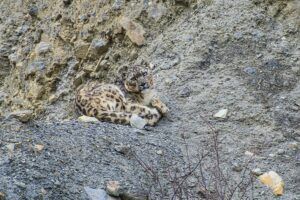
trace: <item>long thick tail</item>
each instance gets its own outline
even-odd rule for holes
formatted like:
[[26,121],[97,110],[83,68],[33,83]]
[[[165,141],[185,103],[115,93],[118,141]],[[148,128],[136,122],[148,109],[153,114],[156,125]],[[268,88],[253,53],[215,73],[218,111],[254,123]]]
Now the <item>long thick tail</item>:
[[102,111],[98,113],[93,117],[96,117],[98,120],[103,121],[110,122],[120,124],[130,124],[130,119],[132,115],[133,114],[123,112],[107,111]]

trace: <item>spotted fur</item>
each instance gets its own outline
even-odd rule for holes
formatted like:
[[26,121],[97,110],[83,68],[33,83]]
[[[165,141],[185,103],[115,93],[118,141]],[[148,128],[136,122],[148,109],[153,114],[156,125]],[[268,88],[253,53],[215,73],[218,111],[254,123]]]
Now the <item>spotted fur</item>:
[[134,66],[128,73],[124,85],[127,98],[118,86],[111,84],[92,82],[86,84],[79,87],[77,90],[75,102],[77,107],[81,113],[88,116],[95,117],[100,121],[104,121],[121,124],[130,124],[130,119],[133,115],[137,115],[146,120],[147,125],[154,126],[164,114],[168,113],[168,108],[155,94],[153,87],[153,77],[150,69],[140,66]]

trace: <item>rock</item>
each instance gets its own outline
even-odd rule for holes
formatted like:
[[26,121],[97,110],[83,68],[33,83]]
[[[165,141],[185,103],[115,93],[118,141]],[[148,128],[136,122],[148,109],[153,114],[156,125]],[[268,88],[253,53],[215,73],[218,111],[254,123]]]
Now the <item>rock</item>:
[[253,75],[252,76],[257,74],[257,72],[256,68],[254,68],[250,66],[246,67],[243,69],[243,73],[244,72],[249,75]]
[[90,46],[90,44],[82,41],[78,41],[80,42],[75,43],[75,55],[78,59],[82,59],[86,57],[88,55],[88,51]]
[[32,110],[23,110],[21,111],[16,111],[9,114],[9,117],[12,117],[18,119],[20,121],[25,123],[26,122],[27,122],[33,118],[34,114]]
[[157,21],[164,15],[167,13],[167,8],[161,3],[153,3],[148,10],[148,16],[149,16]]
[[109,69],[110,65],[110,62],[107,60],[103,60],[98,64],[100,65],[96,66],[98,68],[95,68],[95,70],[96,72],[100,70],[101,69],[105,70]]
[[232,166],[232,170],[236,172],[241,172],[243,170],[243,166],[236,162],[231,164],[234,166]]
[[253,153],[249,151],[245,151],[245,155],[248,156],[252,157],[253,155],[254,157],[254,153]]
[[77,87],[81,84],[82,84],[84,77],[85,79],[86,73],[85,71],[79,71],[81,72],[77,73],[73,81],[73,85],[76,87]]
[[41,72],[45,70],[46,68],[46,64],[42,61],[35,61],[31,63],[30,63],[27,68],[26,71],[26,77],[29,77],[27,76],[38,74],[36,73]]
[[269,59],[264,62],[265,68],[266,66],[268,70],[272,70],[271,71],[280,69],[282,66],[282,64],[276,59]]
[[38,7],[34,5],[30,7],[28,11],[28,14],[33,17],[37,17],[38,13]]
[[89,187],[84,187],[84,189],[88,196],[90,200],[108,200],[108,196],[105,190],[101,189],[93,189]]
[[253,174],[257,176],[259,176],[263,174],[260,168],[256,168],[251,171],[252,173]]
[[225,119],[226,118],[228,113],[228,109],[222,109],[220,110],[215,114],[214,115],[215,118],[220,118]]
[[272,153],[268,155],[270,156],[268,157],[274,158],[275,156],[276,155]]
[[18,57],[16,53],[12,53],[14,54],[11,54],[8,56],[9,60],[12,64],[16,64],[18,60]]
[[26,189],[26,184],[22,182],[16,182],[15,185],[23,189]]
[[163,155],[163,151],[162,150],[158,150],[157,152],[156,150],[156,154],[161,155]]
[[88,123],[92,123],[99,122],[99,120],[98,119],[94,117],[91,117],[83,115],[79,117],[78,120],[78,121]]
[[273,193],[277,196],[279,196],[283,194],[284,187],[284,183],[282,179],[277,173],[273,171],[270,171],[263,174],[264,175],[259,176],[259,180],[265,185],[269,187],[273,190]]
[[296,74],[300,74],[300,67],[299,66],[295,66],[290,69]]
[[283,155],[285,152],[285,150],[283,149],[278,149],[277,152],[278,155]]
[[41,42],[36,46],[35,51],[36,55],[40,55],[45,54],[51,51],[52,45],[46,42]]
[[131,126],[139,129],[144,129],[145,125],[147,124],[146,120],[143,119],[137,115],[132,115],[131,120],[130,118],[130,122]]
[[106,190],[109,195],[117,197],[120,195],[120,183],[117,181],[108,181],[106,186]]
[[0,200],[5,200],[6,198],[4,193],[2,192],[0,192]]
[[35,152],[39,152],[38,153],[42,151],[44,149],[44,145],[40,144],[36,144],[34,147]]
[[98,57],[107,51],[109,46],[109,42],[105,39],[102,38],[98,39],[93,39],[92,43],[91,44],[91,51],[93,52],[92,55],[92,56],[96,56]]
[[184,87],[179,93],[180,97],[184,97],[182,98],[186,97],[189,97],[191,93],[191,89],[188,87]]
[[126,154],[130,151],[131,147],[130,145],[119,144],[114,146],[115,151],[116,151],[122,154]]
[[144,28],[139,24],[134,22],[130,19],[127,17],[121,17],[119,21],[120,25],[126,30],[126,34],[132,42],[138,45],[139,46],[143,45],[145,42],[144,34],[145,34]]

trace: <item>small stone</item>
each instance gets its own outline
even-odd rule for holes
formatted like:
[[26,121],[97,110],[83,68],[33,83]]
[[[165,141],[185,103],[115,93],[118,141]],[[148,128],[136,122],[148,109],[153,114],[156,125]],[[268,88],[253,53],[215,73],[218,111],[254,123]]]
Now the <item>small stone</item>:
[[139,46],[144,44],[145,42],[144,34],[145,34],[144,28],[139,24],[132,21],[130,18],[126,17],[121,17],[119,21],[120,25],[126,30],[126,34],[132,42],[138,45]]
[[28,64],[26,71],[26,77],[31,76],[29,75],[34,75],[40,72],[45,71],[46,67],[46,64],[42,61],[35,61],[33,62]]
[[275,158],[275,154],[271,153],[270,155],[269,153],[269,157],[273,158],[274,156]]
[[264,63],[268,70],[277,70],[281,68],[282,66],[282,64],[276,59],[269,59],[264,62]]
[[163,151],[161,150],[159,150],[155,152],[159,155],[163,155]]
[[252,157],[253,155],[254,157],[254,153],[253,153],[249,151],[245,151],[245,155],[248,156]]
[[14,54],[10,54],[8,57],[11,63],[16,64],[18,60],[18,57],[16,53],[12,53]]
[[243,169],[243,167],[238,163],[233,163],[232,170],[236,172],[241,172]]
[[81,84],[82,84],[84,77],[85,79],[86,73],[85,71],[79,71],[81,72],[77,73],[73,81],[73,85],[76,87],[77,87]]
[[120,195],[120,183],[117,181],[108,181],[106,186],[106,190],[108,194],[112,196],[117,197]]
[[107,60],[102,60],[95,70],[96,72],[100,70],[101,69],[105,70],[109,69],[110,65],[110,62]]
[[33,118],[33,114],[34,114],[32,110],[24,110],[20,111],[17,111],[10,113],[9,117],[12,117],[18,119],[20,121],[25,123],[26,122],[27,122]]
[[169,86],[173,83],[173,80],[169,78],[166,78],[165,81],[166,85],[170,85]]
[[259,176],[263,174],[260,168],[256,168],[251,171],[252,173],[253,174],[257,176]]
[[90,200],[107,200],[108,198],[108,196],[105,190],[101,189],[93,189],[89,187],[84,187],[84,189],[88,196]]
[[98,119],[94,117],[91,117],[83,115],[79,117],[78,120],[78,121],[88,123],[92,123],[99,122],[99,120]]
[[122,154],[127,154],[130,150],[131,146],[130,145],[118,144],[120,145],[115,145],[114,147],[115,151],[116,151]]
[[0,192],[0,200],[5,200],[6,198],[4,193],[2,192]]
[[33,17],[37,17],[38,13],[38,7],[36,6],[31,6],[28,11],[29,15]]
[[145,125],[147,124],[146,120],[145,120],[137,115],[132,115],[131,119],[130,117],[130,122],[131,126],[139,129],[144,129]]
[[256,75],[257,71],[256,68],[254,68],[250,66],[246,67],[243,69],[243,73],[244,72],[249,75]]
[[284,183],[282,179],[277,173],[273,171],[270,171],[263,174],[264,175],[259,176],[259,180],[265,185],[269,187],[273,190],[273,193],[277,196],[279,196],[283,194],[284,187]]
[[44,145],[40,144],[36,144],[34,147],[35,152],[40,152],[44,149]]
[[36,55],[40,55],[45,54],[51,51],[52,46],[51,45],[51,44],[45,42],[41,42],[36,46],[35,51]]
[[222,109],[220,110],[215,114],[214,115],[215,118],[220,118],[225,119],[226,118],[228,113],[228,109]]
[[109,44],[107,40],[102,38],[98,39],[93,39],[92,43],[91,44],[91,51],[92,51],[94,56],[98,56],[98,57],[104,53],[108,50]]
[[191,90],[189,87],[184,87],[179,93],[180,97],[184,97],[182,98],[186,97],[189,97],[192,91]]
[[16,182],[15,185],[23,189],[26,189],[26,184],[22,182]]
[[279,155],[283,155],[285,152],[285,150],[283,149],[278,149],[277,154]]
[[148,16],[149,16],[156,20],[157,21],[164,15],[167,13],[167,8],[161,3],[157,3],[159,4],[153,4],[149,7],[148,12]]
[[75,56],[79,59],[83,59],[88,55],[88,51],[90,46],[90,44],[82,41],[78,41],[80,42],[75,43],[75,49],[74,47],[75,52]]

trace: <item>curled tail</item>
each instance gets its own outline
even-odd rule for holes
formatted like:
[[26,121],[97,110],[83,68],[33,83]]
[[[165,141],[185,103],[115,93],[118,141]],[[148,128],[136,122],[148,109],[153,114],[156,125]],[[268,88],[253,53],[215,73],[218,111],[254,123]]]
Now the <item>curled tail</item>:
[[93,116],[95,117],[100,121],[110,122],[120,124],[130,124],[130,119],[132,115],[133,114],[123,112],[107,111],[102,111]]

